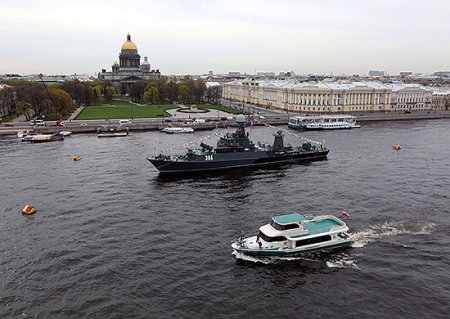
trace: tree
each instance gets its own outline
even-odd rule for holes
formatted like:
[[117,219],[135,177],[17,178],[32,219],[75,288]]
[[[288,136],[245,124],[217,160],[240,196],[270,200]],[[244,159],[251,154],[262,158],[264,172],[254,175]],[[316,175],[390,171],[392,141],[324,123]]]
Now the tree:
[[95,100],[94,103],[99,104],[101,104],[105,102],[104,96],[102,92],[102,85],[100,84],[94,87]]
[[152,104],[160,104],[160,98],[159,91],[157,87],[153,87],[152,98]]
[[64,110],[68,110],[71,108],[72,104],[72,99],[70,95],[68,93],[61,89],[51,87],[49,90],[49,93],[51,97],[54,109],[55,109],[55,113],[59,113],[63,111]]
[[33,111],[32,107],[30,103],[24,101],[20,101],[17,106],[19,107],[17,108],[18,112],[24,114],[27,121],[30,121],[33,115]]
[[105,88],[104,99],[107,103],[111,102],[112,98],[116,95],[116,91],[114,87],[112,86],[108,86]]
[[149,89],[146,89],[143,96],[143,100],[145,104],[149,104],[152,100],[152,98],[151,93]]
[[14,98],[14,89],[11,87],[6,87],[1,90],[0,91],[0,113],[6,115],[11,119],[13,115],[17,113],[17,107],[16,102]]
[[179,92],[179,86],[175,79],[171,79],[167,84],[167,101],[170,101],[168,102],[173,103],[178,100]]
[[184,84],[180,86],[180,100],[183,104],[187,104],[190,103],[191,99],[190,94],[190,88],[185,84]]
[[139,81],[137,82],[132,84],[130,88],[130,96],[133,98],[134,102],[138,102],[138,101],[143,99],[144,92],[147,85],[147,82],[145,81]]

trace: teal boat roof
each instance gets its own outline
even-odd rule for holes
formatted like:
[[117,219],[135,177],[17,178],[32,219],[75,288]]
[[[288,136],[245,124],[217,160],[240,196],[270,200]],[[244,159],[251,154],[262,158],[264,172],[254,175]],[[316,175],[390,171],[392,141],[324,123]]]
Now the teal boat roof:
[[285,224],[298,223],[306,219],[307,218],[303,215],[298,213],[290,213],[286,214],[278,215],[272,217],[272,218],[276,223],[284,225]]
[[329,232],[331,228],[342,225],[336,221],[332,219],[325,219],[325,220],[317,222],[311,222],[304,224],[304,228],[309,230],[309,235],[317,234],[320,233]]

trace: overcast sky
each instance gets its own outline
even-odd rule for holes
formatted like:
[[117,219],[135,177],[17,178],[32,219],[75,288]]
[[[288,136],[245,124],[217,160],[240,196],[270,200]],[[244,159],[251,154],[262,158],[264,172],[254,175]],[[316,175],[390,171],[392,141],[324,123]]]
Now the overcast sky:
[[93,74],[105,67],[109,72],[129,31],[142,58],[148,55],[152,68],[159,68],[162,74],[203,74],[212,69],[215,73],[269,71],[277,72],[293,70],[299,74],[366,74],[370,70],[384,70],[394,75],[400,71],[429,73],[441,70],[450,70],[450,0],[405,1],[399,0],[291,0],[166,0],[162,1],[104,0],[66,0],[0,0],[0,73]]

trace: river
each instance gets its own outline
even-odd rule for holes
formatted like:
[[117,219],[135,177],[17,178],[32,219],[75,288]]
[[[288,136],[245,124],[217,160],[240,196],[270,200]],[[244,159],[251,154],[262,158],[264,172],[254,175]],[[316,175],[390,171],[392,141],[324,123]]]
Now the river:
[[[178,177],[160,177],[145,157],[159,151],[182,152],[184,143],[205,141],[213,145],[220,130],[183,135],[166,135],[156,132],[135,133],[125,138],[100,139],[95,135],[76,135],[59,142],[38,145],[22,143],[15,137],[0,137],[0,218],[0,318],[298,318],[447,318],[450,308],[450,200],[450,121],[445,120],[367,123],[359,130],[295,133],[311,139],[324,140],[330,152],[327,160],[303,164]],[[254,233],[275,214],[286,212],[302,212],[339,215],[344,209],[352,216],[347,222],[356,243],[346,250],[301,258],[258,260],[232,254],[231,242],[243,232],[247,234]],[[247,128],[252,140],[272,143],[274,130],[264,127]],[[24,216],[19,212],[26,203],[38,208],[35,216]],[[285,140],[293,144],[302,142],[297,137],[287,134]],[[400,152],[392,149],[394,143],[402,144]],[[75,153],[82,159],[77,162],[70,160]]]

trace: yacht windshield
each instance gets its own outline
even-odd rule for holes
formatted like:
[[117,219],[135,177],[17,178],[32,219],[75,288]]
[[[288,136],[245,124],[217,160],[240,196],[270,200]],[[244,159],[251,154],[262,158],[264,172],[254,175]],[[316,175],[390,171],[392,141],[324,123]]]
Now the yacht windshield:
[[273,220],[271,220],[270,225],[274,228],[278,230],[287,230],[292,229],[299,228],[299,225],[295,223],[291,224],[279,224],[277,223]]
[[268,236],[262,232],[260,231],[258,235],[258,238],[260,238],[267,242],[274,242],[283,241],[287,240],[287,238],[283,236],[279,236],[273,237]]

